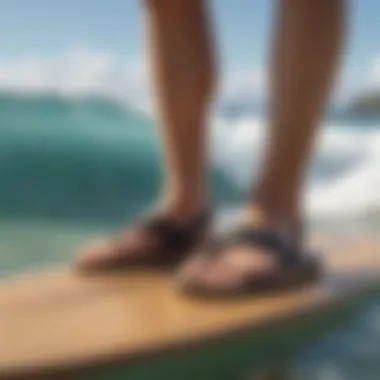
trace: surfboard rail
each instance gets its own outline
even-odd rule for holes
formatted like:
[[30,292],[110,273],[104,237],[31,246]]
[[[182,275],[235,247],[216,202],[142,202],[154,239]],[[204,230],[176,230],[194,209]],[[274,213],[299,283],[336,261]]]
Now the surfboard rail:
[[0,379],[45,378],[60,375],[95,373],[99,374],[119,368],[126,372],[123,378],[140,379],[153,379],[160,371],[169,379],[175,367],[183,373],[199,366],[199,370],[214,366],[214,370],[230,370],[244,367],[243,359],[252,364],[252,357],[261,362],[279,352],[288,352],[333,326],[369,297],[380,292],[380,254],[378,241],[367,239],[331,245],[326,258],[326,272],[316,284],[301,289],[233,300],[203,300],[184,297],[175,290],[167,274],[151,271],[126,271],[117,273],[87,276],[80,275],[67,268],[53,270],[43,273],[20,275],[0,280]]

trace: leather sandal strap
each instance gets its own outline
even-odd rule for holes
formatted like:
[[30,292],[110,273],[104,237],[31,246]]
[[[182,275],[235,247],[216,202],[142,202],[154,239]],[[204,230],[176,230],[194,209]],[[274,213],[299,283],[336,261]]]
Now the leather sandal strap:
[[282,266],[286,266],[298,264],[305,256],[300,247],[300,237],[297,236],[297,238],[290,241],[285,240],[279,233],[273,230],[248,227],[241,227],[219,238],[214,238],[208,241],[206,249],[210,254],[210,255],[215,257],[223,250],[229,247],[242,244],[250,246],[259,246],[266,249],[264,250],[269,254],[274,255],[279,259]]
[[158,216],[160,215],[148,217],[140,222],[138,228],[145,229],[159,238],[161,248],[169,251],[185,249],[194,243],[204,231],[209,220],[209,213],[204,212],[184,223],[180,223],[177,221],[168,217]]

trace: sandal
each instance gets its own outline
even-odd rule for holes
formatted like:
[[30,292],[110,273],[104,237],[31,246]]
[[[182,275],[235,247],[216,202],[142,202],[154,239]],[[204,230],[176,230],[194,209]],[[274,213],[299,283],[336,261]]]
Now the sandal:
[[[218,238],[214,238],[206,242],[199,254],[192,257],[185,264],[178,276],[180,288],[186,292],[201,295],[218,295],[223,296],[248,294],[269,290],[278,290],[303,285],[315,280],[321,272],[321,262],[314,256],[304,251],[300,246],[301,239],[299,234],[291,241],[287,241],[275,231],[268,229],[261,229],[243,226]],[[228,249],[235,246],[251,247],[259,250],[261,255],[271,255],[271,260],[276,262],[275,270],[269,271],[262,274],[244,269],[244,262],[231,268],[231,263],[222,263],[224,254]],[[220,278],[229,273],[232,279],[227,284],[219,281],[212,281],[221,274]]]
[[200,214],[188,221],[181,223],[168,217],[157,215],[148,217],[143,220],[134,227],[114,238],[105,239],[91,244],[84,249],[80,255],[76,263],[76,267],[81,270],[88,271],[99,271],[120,269],[137,266],[148,267],[170,267],[176,265],[182,261],[185,257],[200,241],[205,235],[209,219],[209,214],[205,212]]

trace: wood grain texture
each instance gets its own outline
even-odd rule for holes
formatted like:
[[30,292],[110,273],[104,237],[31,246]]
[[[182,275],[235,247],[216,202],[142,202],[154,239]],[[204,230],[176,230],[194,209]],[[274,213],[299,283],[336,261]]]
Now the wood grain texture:
[[133,360],[136,356],[153,355],[162,350],[184,346],[190,342],[203,342],[238,329],[258,329],[284,320],[303,312],[327,308],[371,286],[380,282],[380,242],[372,238],[364,237],[329,242],[324,248],[324,258],[326,265],[326,273],[320,281],[311,287],[258,297],[235,300],[197,300],[184,297],[177,293],[171,282],[170,277],[162,273],[132,271],[120,273],[86,276],[74,273],[69,269],[60,269],[40,274],[32,274],[0,280],[0,375],[23,373],[36,373],[45,368],[80,367],[118,357]]

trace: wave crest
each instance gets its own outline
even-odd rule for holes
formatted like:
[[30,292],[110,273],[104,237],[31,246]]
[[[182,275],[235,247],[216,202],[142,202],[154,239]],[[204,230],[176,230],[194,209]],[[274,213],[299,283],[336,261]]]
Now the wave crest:
[[[380,215],[380,126],[372,123],[371,127],[361,125],[326,123],[318,139],[313,161],[307,189],[306,207],[310,215],[317,218],[325,218],[366,217],[370,215]],[[219,120],[214,127],[214,142],[213,151],[216,161],[241,188],[246,188],[251,182],[252,176],[257,175],[263,150],[264,138],[264,119],[257,117],[245,117],[227,121]]]

